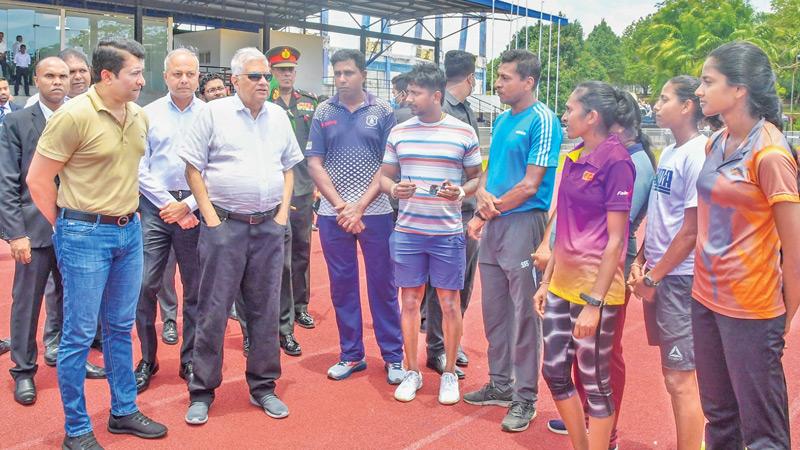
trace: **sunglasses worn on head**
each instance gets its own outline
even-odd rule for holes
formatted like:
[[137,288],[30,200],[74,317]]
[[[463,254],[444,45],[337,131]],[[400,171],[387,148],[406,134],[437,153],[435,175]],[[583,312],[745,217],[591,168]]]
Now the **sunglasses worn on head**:
[[263,76],[266,81],[270,82],[272,78],[272,74],[268,72],[263,73],[261,72],[252,72],[254,73],[251,73],[241,74],[245,76],[251,81],[254,82],[259,82]]

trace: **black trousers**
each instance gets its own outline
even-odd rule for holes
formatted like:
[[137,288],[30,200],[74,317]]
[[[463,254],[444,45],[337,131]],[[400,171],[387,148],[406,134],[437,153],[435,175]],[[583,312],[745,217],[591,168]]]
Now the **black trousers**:
[[57,267],[54,248],[50,247],[31,249],[32,258],[29,264],[16,263],[12,291],[11,326],[11,358],[15,365],[10,371],[13,379],[32,378],[37,370],[37,348],[36,337],[43,296],[48,277],[52,273],[58,292],[62,293],[60,300],[63,302],[63,290],[61,286],[61,277]]
[[22,81],[24,86],[24,90],[25,96],[29,96],[29,67],[16,67],[16,72],[14,88],[14,95],[17,96],[19,95],[19,90],[20,82]]
[[714,312],[696,300],[692,304],[692,330],[694,338],[696,371],[702,408],[706,418],[705,441],[707,450],[748,449],[752,450],[781,449],[791,449],[788,398],[782,359],[785,343],[783,336],[786,314],[770,319],[737,319]]
[[[426,341],[428,358],[433,358],[444,352],[444,343],[442,327],[442,313],[436,290],[428,282],[426,289],[424,302],[426,311]],[[462,220],[464,229],[466,245],[466,265],[464,283],[464,288],[460,293],[460,302],[462,318],[468,307],[472,293],[478,257],[479,242],[467,236],[466,231],[467,225],[474,215],[474,211],[462,211]]]
[[175,287],[175,276],[177,268],[177,263],[174,250],[172,250],[167,261],[167,264],[163,274],[163,281],[162,286],[157,295],[162,324],[169,320],[176,321],[177,313],[177,308],[178,302]]
[[236,297],[241,294],[243,298],[243,309],[238,313],[245,312],[249,326],[250,350],[246,365],[246,378],[250,392],[256,399],[275,391],[275,382],[281,375],[279,341],[280,281],[284,260],[284,243],[288,228],[269,219],[257,226],[229,219],[211,229],[201,222],[198,246],[200,265],[200,299],[198,305],[198,319],[193,356],[194,376],[189,384],[189,389],[191,401],[213,402],[215,389],[222,383],[222,370],[224,339],[229,311]]
[[171,250],[174,250],[183,286],[183,337],[180,360],[182,364],[192,361],[192,354],[195,337],[195,326],[197,314],[199,279],[199,265],[197,254],[199,227],[184,230],[176,223],[168,224],[159,217],[159,209],[143,196],[140,199],[140,210],[143,234],[144,262],[142,284],[136,315],[136,328],[140,340],[143,360],[152,363],[156,361],[158,341],[155,325],[158,303],[157,295],[162,288],[165,271]]

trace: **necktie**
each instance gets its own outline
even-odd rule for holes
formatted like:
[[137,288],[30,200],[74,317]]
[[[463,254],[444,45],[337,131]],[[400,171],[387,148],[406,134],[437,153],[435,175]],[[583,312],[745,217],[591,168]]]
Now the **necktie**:
[[2,106],[1,108],[0,106],[0,123],[1,125],[4,121],[4,118],[6,114],[5,107],[6,106]]

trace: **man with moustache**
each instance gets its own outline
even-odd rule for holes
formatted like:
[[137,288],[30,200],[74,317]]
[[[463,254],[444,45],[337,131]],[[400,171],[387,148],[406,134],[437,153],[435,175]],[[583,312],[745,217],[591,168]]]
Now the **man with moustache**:
[[[49,121],[40,139],[26,178],[33,201],[49,223],[55,225],[54,244],[64,287],[64,320],[57,366],[60,392],[64,410],[66,435],[61,448],[68,449],[101,449],[93,433],[84,395],[85,361],[99,321],[102,325],[104,359],[108,366],[108,379],[111,396],[111,409],[107,429],[114,434],[131,434],[143,438],[159,438],[166,435],[167,428],[143,415],[137,407],[131,338],[142,275],[142,229],[136,210],[139,202],[137,169],[146,145],[147,119],[141,108],[134,103],[144,85],[144,48],[134,40],[100,41],[92,56],[94,84],[87,93],[65,104]],[[60,181],[58,189],[52,181],[57,175]]]
[[200,98],[207,102],[217,99],[226,97],[229,95],[227,87],[222,76],[216,73],[210,73],[212,74],[207,74],[200,78],[199,91]]
[[142,358],[136,369],[137,392],[141,392],[148,388],[151,378],[159,369],[156,353],[158,342],[155,327],[155,321],[158,304],[157,295],[162,286],[164,273],[171,250],[174,250],[183,286],[183,342],[181,347],[179,376],[185,380],[191,378],[198,290],[198,276],[197,245],[199,220],[196,214],[197,203],[189,188],[184,174],[185,164],[178,154],[178,146],[194,120],[207,105],[194,95],[199,84],[199,60],[193,52],[183,47],[168,53],[164,61],[164,79],[169,91],[165,96],[143,107],[149,121],[146,151],[139,165],[140,210],[144,239],[144,269],[136,321],[137,332],[141,342]]
[[[60,51],[58,56],[66,63],[69,68],[69,80],[68,91],[64,101],[68,100],[86,92],[91,84],[91,71],[88,59],[84,53],[77,49],[70,48]],[[25,107],[30,106],[37,102],[40,94],[36,93],[27,100]]]

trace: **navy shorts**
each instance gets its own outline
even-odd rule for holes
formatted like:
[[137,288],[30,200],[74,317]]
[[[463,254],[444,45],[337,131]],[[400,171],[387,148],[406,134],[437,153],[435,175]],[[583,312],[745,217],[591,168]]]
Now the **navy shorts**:
[[643,301],[643,308],[645,323],[649,344],[660,347],[662,367],[678,371],[688,371],[695,370],[694,345],[691,313],[693,300],[691,296],[693,276],[689,275],[671,275],[665,277],[658,286],[652,302]]
[[394,231],[390,239],[390,251],[394,266],[394,279],[397,287],[417,287],[426,284],[430,278],[431,285],[435,288],[451,290],[463,290],[466,261],[466,245],[463,233],[448,235],[425,235]]

